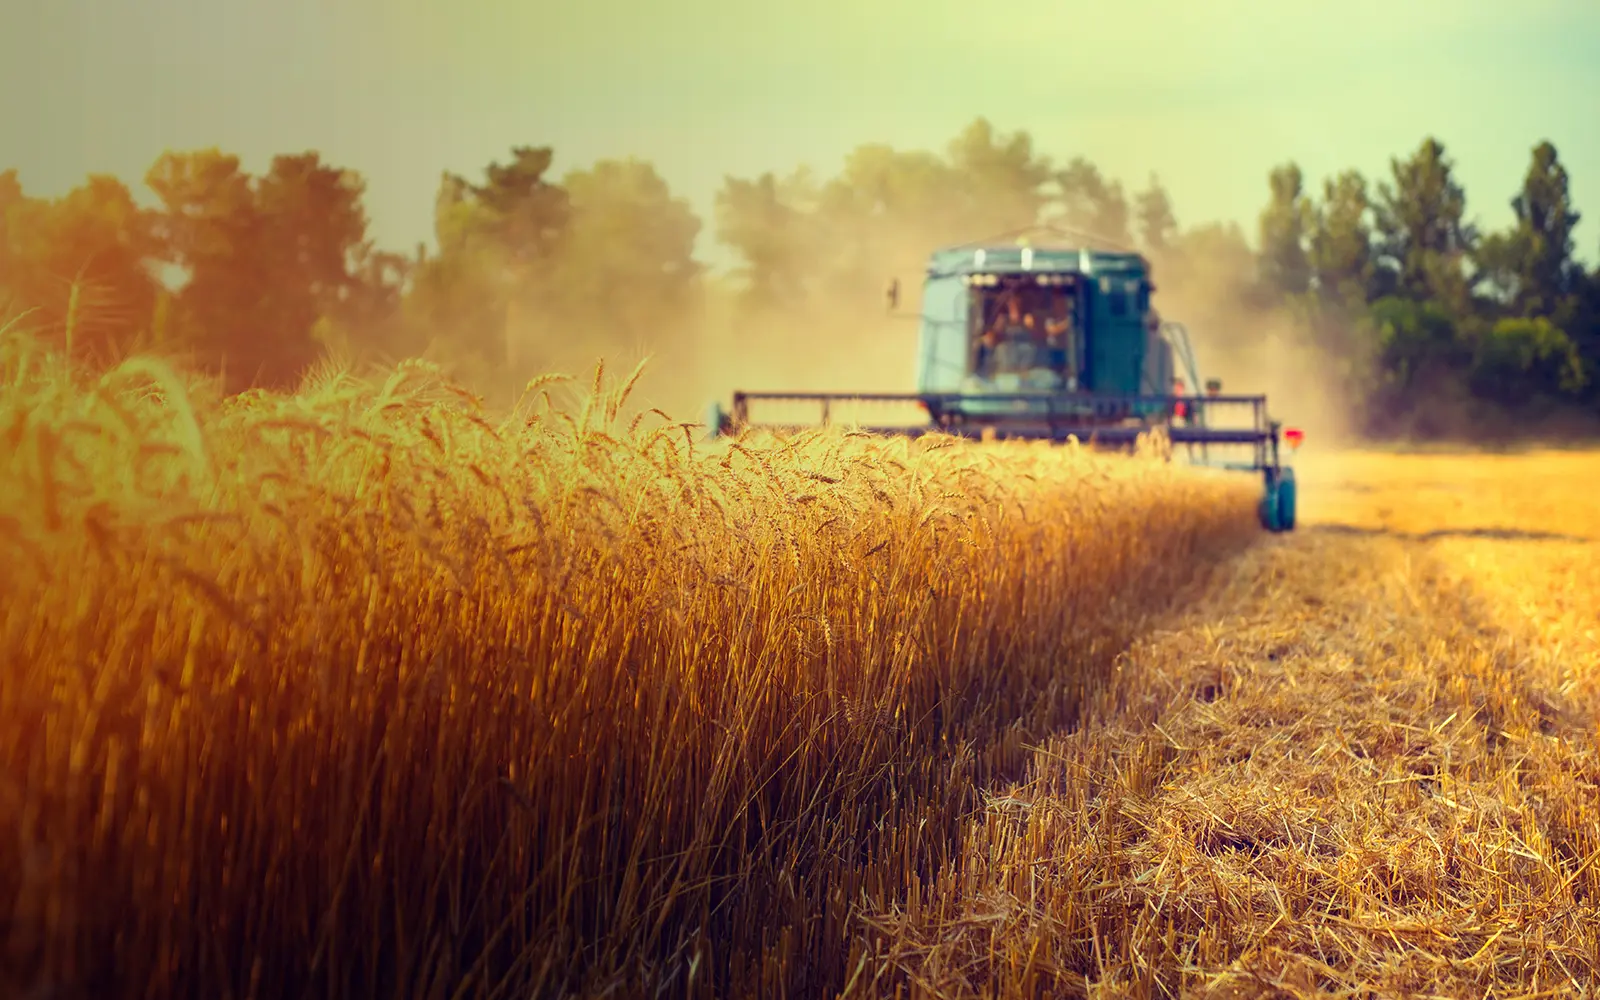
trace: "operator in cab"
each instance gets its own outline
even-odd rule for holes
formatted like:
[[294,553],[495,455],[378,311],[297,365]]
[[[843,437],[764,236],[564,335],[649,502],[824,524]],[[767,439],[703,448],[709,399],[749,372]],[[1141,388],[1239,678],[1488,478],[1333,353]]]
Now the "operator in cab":
[[1045,343],[1048,366],[1057,373],[1068,391],[1076,391],[1077,383],[1074,318],[1072,300],[1064,296],[1056,297],[1053,313],[1044,323]]
[[1003,309],[986,331],[983,340],[995,373],[1022,373],[1034,367],[1036,350],[1035,335],[1036,321],[1031,312],[1024,311],[1019,295],[1013,290],[1006,297]]

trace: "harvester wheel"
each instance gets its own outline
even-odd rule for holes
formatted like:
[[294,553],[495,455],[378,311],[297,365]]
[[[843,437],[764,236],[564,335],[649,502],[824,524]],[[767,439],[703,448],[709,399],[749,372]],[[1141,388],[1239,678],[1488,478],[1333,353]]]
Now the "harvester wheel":
[[1293,469],[1281,469],[1277,492],[1277,519],[1279,531],[1293,531],[1296,523],[1296,484]]
[[1271,532],[1277,531],[1277,493],[1275,484],[1269,478],[1264,486],[1264,491],[1258,506],[1258,516],[1262,529]]
[[1258,507],[1258,517],[1263,528],[1274,533],[1292,531],[1295,525],[1296,503],[1296,486],[1292,469],[1280,469],[1275,474],[1269,473],[1265,476],[1264,491]]

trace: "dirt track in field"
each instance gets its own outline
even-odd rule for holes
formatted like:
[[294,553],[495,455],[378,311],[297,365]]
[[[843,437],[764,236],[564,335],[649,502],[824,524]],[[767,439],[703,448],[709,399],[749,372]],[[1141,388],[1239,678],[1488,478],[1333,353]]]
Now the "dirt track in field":
[[962,871],[944,874],[925,897],[881,917],[885,963],[912,992],[943,996],[1038,995],[1068,986],[1097,995],[1577,995],[1600,975],[1600,765],[1594,737],[1600,668],[1600,508],[1585,491],[1600,480],[1600,455],[1545,454],[1513,457],[1359,455],[1303,462],[1300,530],[1269,539],[1211,574],[1198,598],[1134,647],[1080,730],[1037,750],[1031,780],[999,793],[968,830]]

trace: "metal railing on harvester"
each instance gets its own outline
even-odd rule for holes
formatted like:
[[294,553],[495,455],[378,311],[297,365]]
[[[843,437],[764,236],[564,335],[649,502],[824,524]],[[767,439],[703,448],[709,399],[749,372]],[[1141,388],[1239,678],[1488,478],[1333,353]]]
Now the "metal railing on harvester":
[[[780,392],[739,392],[734,393],[721,433],[735,433],[746,427],[792,432],[821,424],[840,424],[872,434],[916,436],[929,433],[1066,442],[1072,436],[1089,445],[1125,447],[1159,426],[1174,446],[1199,447],[1201,463],[1209,464],[1209,445],[1251,448],[1253,461],[1225,462],[1230,467],[1261,469],[1279,466],[1279,423],[1268,419],[1265,396],[1111,394],[1044,392],[974,393]],[[750,412],[753,404],[809,404],[817,409],[807,418],[752,421]],[[900,423],[872,419],[860,410],[897,405],[923,412]]]

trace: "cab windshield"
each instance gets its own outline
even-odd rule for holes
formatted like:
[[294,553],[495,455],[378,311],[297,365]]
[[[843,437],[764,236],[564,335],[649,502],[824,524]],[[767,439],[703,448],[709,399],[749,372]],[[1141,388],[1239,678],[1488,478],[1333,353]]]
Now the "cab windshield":
[[976,285],[972,288],[971,333],[973,348],[973,374],[991,381],[998,376],[1011,376],[1038,388],[1076,387],[1079,346],[1079,291],[1075,275],[1032,275],[997,279],[993,285]]

